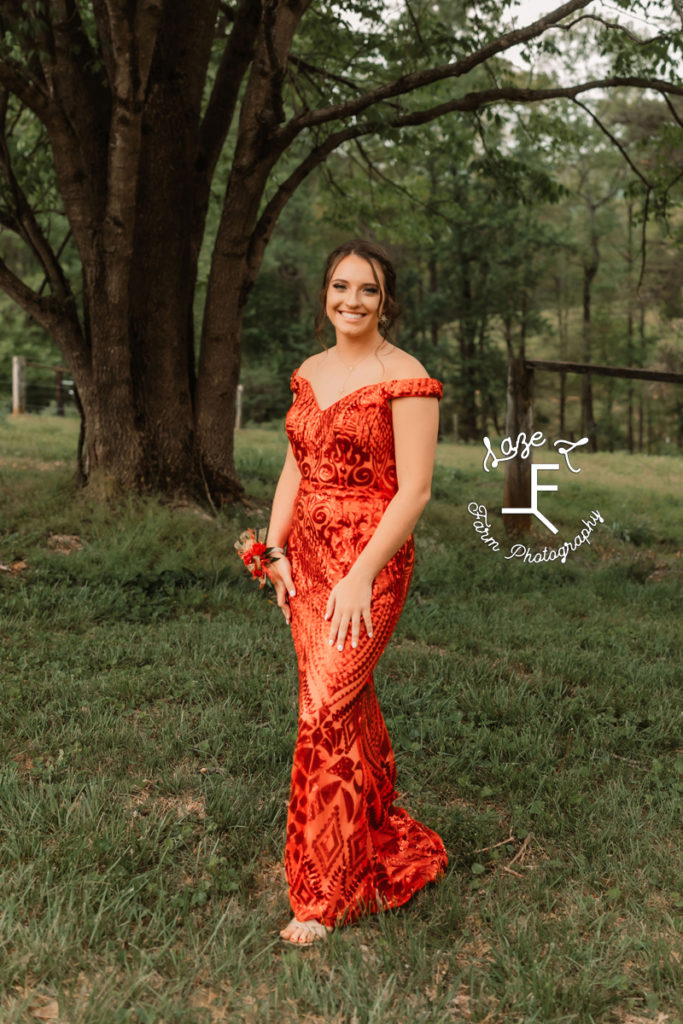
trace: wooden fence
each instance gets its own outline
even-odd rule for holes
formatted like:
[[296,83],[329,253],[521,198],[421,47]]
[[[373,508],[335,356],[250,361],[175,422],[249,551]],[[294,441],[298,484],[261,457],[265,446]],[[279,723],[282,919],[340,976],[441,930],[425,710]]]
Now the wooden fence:
[[[63,367],[44,364],[28,360],[22,356],[14,356],[12,367],[12,413],[18,415],[25,414],[27,410],[27,403],[26,368],[30,367],[51,371],[55,376],[55,391],[56,413],[59,417],[64,415],[65,388],[73,383],[64,379],[67,372]],[[244,386],[240,384],[237,388],[236,401],[235,429],[239,430],[242,426],[242,415]]]
[[22,356],[14,356],[12,364],[12,413],[18,415],[27,413],[27,388],[26,371],[27,367],[46,370],[54,374],[54,394],[57,416],[64,416],[64,411],[66,392],[71,383],[64,379],[67,372],[63,367],[45,364],[29,360]]
[[[534,374],[536,370],[556,372],[561,374],[574,373],[683,384],[683,374],[645,369],[515,357],[510,357],[508,367],[507,406],[505,427],[507,436],[514,440],[523,432],[528,439],[533,434],[533,400]],[[530,451],[527,459],[518,454],[505,464],[504,507],[528,509],[531,505],[531,470],[532,456]],[[511,533],[527,533],[531,526],[531,515],[523,513],[503,514],[506,527]]]

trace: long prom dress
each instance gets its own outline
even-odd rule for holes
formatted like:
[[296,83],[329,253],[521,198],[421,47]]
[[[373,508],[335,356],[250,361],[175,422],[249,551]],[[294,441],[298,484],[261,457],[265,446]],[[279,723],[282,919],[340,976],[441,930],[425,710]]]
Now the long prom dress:
[[402,397],[441,397],[442,385],[432,378],[394,380],[361,387],[321,410],[308,380],[294,371],[290,385],[296,397],[287,414],[286,428],[301,474],[288,545],[296,596],[290,599],[292,634],[299,667],[299,721],[292,773],[285,856],[285,866],[293,912],[300,921],[317,919],[327,925],[346,924],[365,914],[404,904],[419,889],[442,874],[448,861],[441,837],[394,805],[396,772],[392,748],[374,689],[373,670],[389,639],[403,606],[415,562],[412,535],[374,579],[371,602],[373,636],[369,639],[362,624],[358,648],[351,649],[349,633],[342,653],[329,645],[330,623],[322,620],[331,588],[347,573],[372,534],[397,487],[390,399]]

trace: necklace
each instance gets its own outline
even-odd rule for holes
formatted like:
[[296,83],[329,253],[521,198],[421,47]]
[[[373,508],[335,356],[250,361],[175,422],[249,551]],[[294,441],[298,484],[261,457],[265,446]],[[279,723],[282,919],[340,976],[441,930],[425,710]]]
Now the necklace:
[[355,370],[372,355],[376,354],[384,340],[384,338],[373,352],[368,353],[356,363],[350,366],[342,361],[340,355],[339,357],[336,347],[334,350],[338,360],[347,372],[347,375],[342,382],[338,389],[338,394],[341,395],[344,393],[346,386],[352,375]]

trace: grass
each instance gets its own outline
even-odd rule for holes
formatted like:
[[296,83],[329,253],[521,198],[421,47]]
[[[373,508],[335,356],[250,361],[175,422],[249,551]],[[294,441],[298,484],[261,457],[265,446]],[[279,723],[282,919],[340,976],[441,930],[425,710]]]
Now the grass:
[[[115,508],[95,505],[73,486],[74,421],[0,419],[0,670],[2,680],[0,812],[0,1017],[5,1024],[41,1019],[80,1024],[216,1024],[222,1021],[357,1024],[450,1022],[570,1024],[673,1022],[681,1016],[680,701],[680,459],[617,455],[580,456],[581,474],[558,473],[559,492],[543,494],[541,505],[566,540],[592,508],[606,520],[562,565],[505,560],[509,547],[501,522],[502,479],[481,469],[483,448],[440,446],[433,498],[417,531],[418,566],[406,608],[377,674],[378,692],[397,756],[402,803],[444,837],[450,860],[447,877],[402,908],[334,933],[326,947],[300,952],[280,946],[275,936],[289,916],[282,853],[291,756],[296,732],[296,667],[287,631],[277,611],[241,572],[231,545],[244,525],[263,522],[285,446],[277,429],[244,430],[239,439],[239,464],[254,504],[214,517],[195,507],[132,498]],[[485,503],[499,552],[484,547],[466,509],[469,502]],[[550,536],[539,523],[529,543],[540,551]]]

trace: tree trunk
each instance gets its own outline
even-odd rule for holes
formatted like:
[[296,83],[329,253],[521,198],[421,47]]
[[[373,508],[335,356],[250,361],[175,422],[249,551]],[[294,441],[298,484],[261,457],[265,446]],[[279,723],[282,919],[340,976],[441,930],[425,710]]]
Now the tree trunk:
[[478,372],[476,346],[476,319],[473,309],[472,287],[470,277],[470,262],[465,254],[461,253],[461,310],[458,337],[461,360],[461,395],[459,415],[459,429],[461,438],[465,440],[479,440],[478,428],[477,391]]
[[429,292],[431,297],[432,315],[430,321],[430,339],[433,347],[437,349],[439,342],[439,322],[434,312],[435,306],[435,299],[438,292],[438,270],[436,256],[431,251],[428,260],[429,282]]
[[[647,400],[645,385],[641,381],[639,390],[638,413],[638,451],[643,453],[645,440],[645,427]],[[646,361],[645,307],[641,296],[639,306],[639,331],[640,365],[645,367]]]
[[[593,281],[597,272],[597,263],[593,263],[584,266],[583,281],[583,358],[586,363],[591,363],[592,351],[591,293]],[[583,434],[589,436],[589,451],[597,452],[596,422],[594,418],[592,388],[592,381],[590,373],[586,373],[582,375],[581,398],[581,429]]]
[[[514,441],[522,431],[529,439],[533,431],[533,370],[526,367],[524,332],[516,354],[514,350],[511,321],[506,320],[504,325],[508,355],[507,395],[505,435]],[[531,504],[531,449],[528,458],[524,459],[518,456],[505,463],[504,496],[503,508],[529,508]],[[517,535],[528,533],[531,527],[531,514],[504,514],[503,519],[508,534]]]
[[[176,26],[167,23],[157,40],[151,86],[139,119],[139,128],[130,128],[135,116],[122,106],[118,145],[123,193],[127,187],[124,210],[118,222],[112,214],[105,218],[102,245],[95,225],[92,232],[93,243],[83,252],[85,317],[93,370],[88,381],[73,372],[85,416],[84,476],[99,487],[204,494],[201,476],[194,411],[194,347],[193,310],[198,253],[193,241],[198,217],[202,222],[205,211],[197,208],[198,183],[194,157],[197,152],[201,85],[182,73],[188,50],[207,49],[211,41],[210,21],[179,42]],[[127,132],[136,144],[125,165]],[[111,170],[107,200],[110,210],[114,204]]]
[[[559,344],[559,358],[562,362],[567,359],[568,341],[568,317],[565,292],[563,285],[565,278],[559,274],[554,276]],[[561,438],[565,438],[566,394],[566,374],[561,371],[560,378],[559,409],[559,433]]]
[[605,409],[605,432],[607,435],[607,445],[610,452],[614,452],[613,414],[614,392],[614,378],[607,378],[605,385],[606,392]]
[[[634,261],[633,252],[633,203],[630,199],[627,204],[627,313],[626,338],[627,343],[626,360],[626,366],[632,366],[634,357],[634,296],[633,265]],[[627,444],[629,452],[634,453],[634,388],[633,381],[629,379],[627,387]]]
[[258,269],[258,262],[250,257],[250,242],[270,166],[264,160],[260,175],[252,165],[247,178],[233,171],[218,232],[207,290],[196,393],[196,422],[202,469],[208,488],[221,502],[231,500],[240,493],[234,468],[233,453],[236,390],[239,378],[241,355],[241,331],[246,302]]

